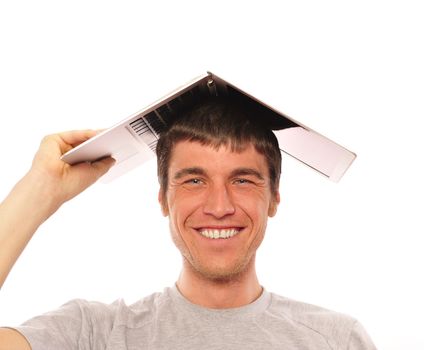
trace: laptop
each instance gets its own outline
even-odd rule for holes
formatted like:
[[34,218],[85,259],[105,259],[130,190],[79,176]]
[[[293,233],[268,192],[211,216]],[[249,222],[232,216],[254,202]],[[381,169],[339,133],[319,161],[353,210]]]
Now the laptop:
[[115,125],[105,130],[64,154],[61,159],[70,164],[74,164],[86,161],[93,161],[106,156],[112,156],[116,161],[115,165],[100,180],[104,182],[108,182],[122,175],[146,161],[155,157],[155,150],[160,133],[167,129],[181,111],[190,108],[211,96],[226,96],[237,100],[242,103],[250,105],[252,110],[256,111],[256,118],[262,118],[273,131],[278,139],[279,145],[282,152],[294,158],[334,182],[338,182],[354,160],[356,155],[328,138],[316,132],[250,95],[234,85],[212,73],[208,72],[185,84],[142,110],[132,115]]

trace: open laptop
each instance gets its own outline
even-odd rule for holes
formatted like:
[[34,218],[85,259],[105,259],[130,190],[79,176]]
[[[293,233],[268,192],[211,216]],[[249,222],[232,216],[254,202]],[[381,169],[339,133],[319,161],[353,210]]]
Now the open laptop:
[[296,121],[243,91],[230,83],[212,73],[208,72],[196,78],[143,109],[71,150],[62,156],[62,160],[70,164],[86,161],[93,161],[106,156],[112,156],[117,162],[101,180],[107,182],[123,174],[155,156],[155,150],[159,134],[168,127],[179,112],[198,103],[206,97],[223,95],[235,99],[244,104],[249,104],[259,117],[270,126],[277,138],[282,151],[305,164],[336,183],[343,175],[356,157],[354,153]]

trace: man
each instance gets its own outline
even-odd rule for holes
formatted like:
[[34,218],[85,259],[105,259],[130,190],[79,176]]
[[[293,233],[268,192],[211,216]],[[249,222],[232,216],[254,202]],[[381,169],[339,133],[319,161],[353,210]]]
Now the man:
[[[263,289],[256,276],[255,263],[256,252],[264,237],[268,218],[274,216],[280,201],[279,186],[281,155],[275,135],[253,115],[253,111],[229,100],[211,99],[177,119],[161,137],[157,145],[158,175],[160,184],[159,199],[163,214],[169,217],[171,236],[183,257],[183,267],[176,285],[160,293],[153,294],[130,306],[119,301],[109,305],[75,300],[54,311],[35,318],[14,329],[0,329],[0,349],[203,349],[376,349],[358,321],[347,316],[272,294]],[[94,135],[91,131],[61,133],[44,138],[30,171],[15,187],[0,208],[0,241],[1,245],[0,278],[2,283],[17,258],[40,224],[56,211],[58,207],[91,185],[114,164],[111,158],[70,166],[59,160],[60,155]]]

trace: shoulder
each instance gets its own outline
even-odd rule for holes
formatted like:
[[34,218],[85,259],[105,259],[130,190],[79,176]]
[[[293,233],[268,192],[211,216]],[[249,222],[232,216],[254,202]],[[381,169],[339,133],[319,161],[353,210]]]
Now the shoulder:
[[157,314],[157,310],[161,308],[166,301],[165,293],[156,292],[130,304],[123,299],[119,299],[109,304],[100,302],[81,300],[74,300],[63,306],[78,310],[82,314],[87,315],[92,324],[100,324],[104,322],[112,322],[114,327],[121,325],[131,328],[138,328],[151,321],[152,316]]
[[77,299],[70,301],[54,310],[33,318],[14,328],[21,333],[35,349],[87,348],[89,344],[96,348],[104,348],[113,334],[118,335],[123,334],[123,330],[128,329],[144,328],[154,317],[156,306],[163,293],[155,293],[128,306],[122,298],[110,304],[100,302]]
[[132,325],[143,321],[143,314],[146,318],[152,314],[163,301],[163,293],[154,293],[128,305],[124,299],[118,299],[110,303],[81,299],[75,299],[68,302],[56,309],[34,318],[26,322],[33,322],[41,320],[47,323],[51,321],[65,323],[68,318],[71,324],[75,323],[80,324],[87,324],[94,328],[98,326],[108,328],[121,324]]
[[271,310],[280,314],[284,317],[288,317],[292,320],[311,326],[312,325],[319,325],[322,323],[326,324],[332,322],[349,326],[356,322],[355,319],[348,315],[341,313],[315,305],[291,299],[277,294],[271,293],[272,296],[271,301]]
[[[351,349],[351,345],[354,339],[363,338],[367,336],[362,327],[356,319],[346,314],[327,309],[319,306],[298,301],[272,293],[271,304],[268,310],[271,317],[285,323],[312,338],[319,338],[329,345],[332,349],[347,348]],[[362,347],[361,349],[370,349],[370,347]],[[368,337],[365,342],[370,340]]]

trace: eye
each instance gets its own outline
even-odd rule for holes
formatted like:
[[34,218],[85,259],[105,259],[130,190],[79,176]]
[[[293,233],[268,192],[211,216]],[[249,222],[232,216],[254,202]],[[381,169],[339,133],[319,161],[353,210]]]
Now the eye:
[[201,184],[204,182],[201,179],[197,178],[190,178],[192,179],[188,179],[184,181],[184,184],[197,185]]
[[245,178],[238,178],[233,181],[234,184],[240,185],[253,183],[252,181]]

